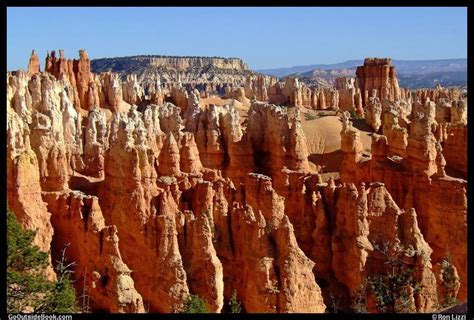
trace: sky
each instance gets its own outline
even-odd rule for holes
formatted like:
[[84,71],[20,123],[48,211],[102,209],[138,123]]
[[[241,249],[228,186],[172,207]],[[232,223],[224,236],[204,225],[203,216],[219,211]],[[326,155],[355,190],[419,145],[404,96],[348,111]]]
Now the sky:
[[7,70],[26,69],[32,48],[36,50],[43,68],[47,50],[65,49],[66,58],[78,58],[78,49],[86,49],[91,59],[145,54],[168,55],[240,57],[253,69],[265,69],[314,64],[327,64],[368,57],[388,57],[401,60],[423,60],[457,58],[467,58],[467,8],[429,7],[382,8],[370,7],[303,7],[295,8],[281,7],[181,8],[139,7],[132,8],[100,7],[63,8],[59,7],[25,8],[11,8],[7,9]]

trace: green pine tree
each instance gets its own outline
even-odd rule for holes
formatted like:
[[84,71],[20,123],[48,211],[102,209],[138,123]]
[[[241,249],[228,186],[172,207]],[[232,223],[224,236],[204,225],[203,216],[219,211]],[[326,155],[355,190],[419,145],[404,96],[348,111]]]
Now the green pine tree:
[[62,251],[61,260],[57,261],[56,272],[58,276],[58,280],[55,284],[54,288],[51,292],[50,297],[45,305],[45,309],[40,311],[46,313],[72,313],[76,311],[76,302],[75,291],[72,285],[72,282],[70,278],[70,274],[74,272],[70,268],[76,265],[74,261],[66,265],[66,251],[69,244],[67,244]]
[[199,296],[190,294],[185,304],[184,308],[183,313],[209,313],[205,305],[205,301]]
[[76,306],[76,302],[75,291],[71,283],[71,280],[68,278],[64,280],[56,283],[45,309],[45,313],[73,313],[77,311]]
[[24,231],[17,220],[15,215],[8,210],[7,213],[7,311],[10,313],[16,313],[24,311],[28,307],[34,310],[42,305],[44,301],[46,293],[52,289],[52,284],[46,278],[43,273],[48,264],[48,255],[40,251],[38,247],[31,245],[36,232],[28,230]]
[[48,264],[48,254],[43,252],[36,246],[32,245],[36,232],[29,230],[23,230],[15,215],[7,208],[7,313],[16,313],[28,311],[47,313],[71,313],[75,311],[75,292],[72,286],[69,276],[70,271],[67,268],[58,274],[59,281],[55,283],[48,281],[44,272]]
[[231,313],[241,313],[241,304],[237,299],[237,292],[234,290],[231,298],[229,302],[230,312]]

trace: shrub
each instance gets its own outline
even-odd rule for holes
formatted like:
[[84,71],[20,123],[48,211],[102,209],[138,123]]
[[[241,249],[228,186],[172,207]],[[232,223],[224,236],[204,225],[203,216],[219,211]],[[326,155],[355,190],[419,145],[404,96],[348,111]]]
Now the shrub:
[[314,120],[318,118],[318,116],[314,114],[309,113],[305,113],[304,116],[306,121]]
[[[15,215],[7,209],[7,313],[18,313],[30,310],[35,313],[71,313],[75,311],[75,292],[72,286],[69,277],[70,270],[67,268],[74,264],[65,265],[59,262],[57,269],[59,279],[56,283],[48,281],[45,275],[45,270],[48,265],[48,255],[32,244],[36,233],[35,231],[27,230],[23,230]],[[62,262],[65,262],[64,249]]]
[[414,274],[415,270],[407,265],[403,258],[408,253],[407,249],[393,245],[392,247],[388,242],[382,244],[374,244],[374,249],[380,252],[384,257],[386,261],[383,263],[388,264],[390,270],[384,273],[375,275],[371,277],[367,277],[359,291],[359,296],[353,306],[354,312],[366,312],[365,304],[366,300],[365,298],[367,294],[375,296],[377,309],[382,313],[389,312],[411,312],[415,311],[411,298],[413,294],[419,293],[420,285],[414,278]]
[[186,302],[183,312],[184,313],[209,313],[205,305],[205,301],[199,296],[190,294]]
[[237,294],[235,290],[234,290],[231,298],[229,302],[230,312],[231,313],[241,313],[241,304],[237,299]]
[[452,262],[451,256],[448,251],[446,258],[441,262],[441,268],[443,283],[445,287],[444,294],[441,300],[441,307],[446,308],[460,303],[459,299],[456,299],[455,295],[457,291],[456,289],[456,285],[459,280],[459,278],[456,273],[456,270]]

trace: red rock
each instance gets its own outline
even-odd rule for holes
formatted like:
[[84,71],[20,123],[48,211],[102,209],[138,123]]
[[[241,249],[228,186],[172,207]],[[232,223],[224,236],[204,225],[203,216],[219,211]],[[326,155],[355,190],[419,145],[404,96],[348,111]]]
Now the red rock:
[[28,67],[28,74],[31,76],[40,72],[40,64],[39,59],[35,51],[36,50],[32,50],[31,56],[29,60]]
[[[82,306],[90,307],[89,311],[107,311],[113,313],[131,313],[144,312],[143,300],[140,294],[136,291],[133,280],[130,276],[132,272],[123,261],[120,253],[118,232],[116,226],[106,226],[104,220],[97,197],[87,196],[79,192],[73,191],[69,192],[61,192],[45,193],[44,198],[48,204],[48,209],[53,213],[52,224],[56,231],[54,243],[52,248],[57,255],[68,245],[66,255],[68,262],[75,262],[74,271],[76,292],[88,294],[90,303],[83,303]],[[81,234],[79,238],[73,235]],[[60,255],[55,258],[60,259]]]
[[363,94],[362,97],[362,103],[365,108],[368,104],[368,97],[371,93],[373,89],[377,89],[377,97],[382,101],[386,99],[391,100],[398,100],[400,97],[400,90],[396,76],[395,67],[391,65],[391,59],[387,58],[366,58],[364,61],[364,65],[357,67],[356,74],[356,81],[358,86]]
[[[398,88],[395,72],[388,60],[367,59],[358,71],[357,80],[337,79],[335,87],[310,87],[293,77],[280,82],[275,77],[234,75],[221,81],[195,82],[187,72],[180,73],[176,82],[166,73],[152,78],[131,76],[123,83],[116,74],[92,74],[88,55],[81,50],[79,60],[66,60],[63,51],[46,56],[45,72],[41,73],[33,56],[27,72],[7,73],[7,169],[9,205],[26,229],[39,229],[34,242],[55,259],[65,243],[70,242],[70,257],[79,264],[74,275],[76,289],[82,292],[84,280],[90,284],[93,311],[122,312],[180,312],[189,294],[203,296],[210,311],[221,313],[235,290],[245,312],[323,312],[337,302],[341,310],[351,312],[365,279],[388,270],[378,242],[415,250],[403,262],[416,270],[413,276],[422,290],[406,285],[396,293],[393,312],[433,312],[447,297],[467,299],[467,180],[452,177],[467,177],[467,112],[465,91],[441,88],[411,91]],[[340,138],[342,161],[339,172],[319,172],[309,163],[310,151],[301,123],[301,108],[343,110]],[[357,111],[378,134],[373,134],[369,153],[362,134],[351,121],[349,111]],[[243,101],[231,105],[201,104],[201,98],[224,94]],[[378,313],[376,296],[367,294],[365,308]],[[404,307],[400,294],[408,296]],[[248,98],[253,98],[246,113]],[[178,106],[163,100],[172,99]]]

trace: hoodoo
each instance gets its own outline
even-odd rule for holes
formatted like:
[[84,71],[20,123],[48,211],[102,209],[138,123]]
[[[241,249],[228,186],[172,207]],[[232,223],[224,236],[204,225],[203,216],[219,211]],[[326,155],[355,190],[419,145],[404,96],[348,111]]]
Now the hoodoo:
[[[357,69],[355,78],[337,78],[333,86],[311,86],[295,77],[280,79],[253,72],[240,58],[141,56],[90,60],[86,50],[79,50],[79,59],[67,60],[64,50],[48,52],[42,72],[38,56],[33,49],[27,71],[7,72],[7,201],[25,229],[38,230],[34,242],[43,252],[51,252],[49,275],[54,280],[53,263],[66,243],[70,243],[69,259],[77,263],[73,275],[76,293],[87,287],[92,312],[182,312],[191,294],[201,297],[208,312],[226,312],[231,298],[238,300],[244,312],[274,312],[320,313],[338,310],[348,312],[435,312],[454,299],[467,301],[467,94],[455,87],[415,90],[400,88],[394,66],[389,58],[368,58]],[[383,292],[386,282],[395,283],[389,293]]]

